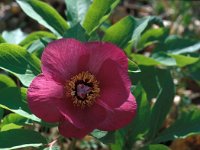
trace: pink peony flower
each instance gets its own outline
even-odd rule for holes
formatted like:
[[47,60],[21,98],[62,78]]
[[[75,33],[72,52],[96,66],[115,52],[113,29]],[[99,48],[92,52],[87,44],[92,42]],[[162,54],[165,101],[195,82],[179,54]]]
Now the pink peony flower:
[[108,131],[118,129],[128,124],[133,118],[136,112],[136,102],[134,97],[130,91],[131,83],[129,79],[127,71],[128,69],[128,61],[126,56],[121,49],[110,43],[100,42],[94,42],[82,43],[74,39],[60,39],[49,44],[45,49],[42,56],[42,73],[35,78],[28,89],[28,103],[32,112],[37,116],[47,122],[59,122],[59,131],[63,136],[81,138],[95,129],[98,129]]

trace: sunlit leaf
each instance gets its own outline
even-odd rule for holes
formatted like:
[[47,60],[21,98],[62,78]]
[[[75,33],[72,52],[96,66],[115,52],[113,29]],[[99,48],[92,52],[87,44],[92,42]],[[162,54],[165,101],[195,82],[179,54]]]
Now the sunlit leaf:
[[3,43],[1,44],[0,45],[0,67],[16,75],[25,86],[29,86],[34,77],[40,73],[40,60],[35,56],[30,54],[23,48],[19,46],[11,44]]
[[105,34],[103,38],[103,41],[106,41],[111,42],[117,45],[122,48],[124,47],[131,38],[133,34],[134,29],[136,28],[137,24],[136,20],[131,16],[128,16],[122,19],[112,26],[106,30]]
[[3,131],[9,130],[12,129],[22,128],[24,124],[25,126],[27,119],[28,118],[26,118],[14,113],[11,113],[4,117],[0,125],[0,130]]
[[49,4],[43,2],[39,0],[16,0],[18,4],[19,4],[22,9],[28,16],[37,21],[44,26],[54,33],[60,35],[62,35],[68,28],[69,27],[67,23],[63,17],[59,15],[59,13],[52,7],[48,5]]
[[108,18],[111,13],[111,12],[117,5],[120,1],[121,0],[93,0],[93,2],[90,6],[89,9],[86,14],[85,18],[83,22],[83,26],[87,32],[89,34],[90,34],[94,31]]
[[16,87],[16,85],[12,78],[9,77],[9,76],[2,74],[0,74],[0,89],[6,88],[9,87]]
[[6,43],[5,39],[1,36],[3,35],[0,35],[0,43]]
[[24,40],[19,43],[20,46],[26,46],[27,47],[28,46],[35,41],[41,39],[39,38],[47,37],[52,39],[56,39],[56,36],[53,34],[49,32],[43,31],[36,31],[38,32],[33,32],[27,36]]
[[171,55],[173,54],[169,55],[170,56],[176,60],[176,62],[177,66],[182,67],[192,64],[198,61],[200,59],[198,58],[188,56],[180,55]]
[[142,34],[141,38],[138,43],[137,48],[138,49],[143,49],[143,48],[148,46],[154,43],[157,43],[165,40],[169,33],[169,29],[165,28],[156,28],[154,29],[155,28],[147,30],[144,34]]
[[129,44],[131,49],[134,44],[136,45],[141,36],[142,33],[153,24],[157,24],[161,26],[163,25],[161,19],[157,17],[153,16],[146,17],[139,19],[135,18],[131,16],[128,16],[122,19],[118,22],[107,29],[103,38],[104,41],[108,41],[117,44],[119,47],[124,48]]
[[152,58],[139,54],[132,54],[131,56],[132,60],[134,60],[138,65],[151,66],[161,65],[161,63],[157,61]]

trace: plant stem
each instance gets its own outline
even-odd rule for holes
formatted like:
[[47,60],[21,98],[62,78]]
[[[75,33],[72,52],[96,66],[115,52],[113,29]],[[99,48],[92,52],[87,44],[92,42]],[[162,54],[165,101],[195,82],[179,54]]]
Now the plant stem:
[[75,150],[76,146],[77,139],[73,138],[69,146],[69,150]]

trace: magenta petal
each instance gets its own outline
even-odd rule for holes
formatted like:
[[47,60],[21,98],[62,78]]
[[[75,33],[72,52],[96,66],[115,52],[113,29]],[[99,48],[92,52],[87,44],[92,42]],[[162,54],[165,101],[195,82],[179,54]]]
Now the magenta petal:
[[[42,74],[36,77],[31,84],[28,90],[28,103],[32,112],[37,116],[47,122],[60,122],[59,129],[60,133],[67,137],[72,137],[81,138],[92,131],[93,129],[97,128],[101,130],[113,130],[118,129],[128,124],[134,116],[136,112],[136,100],[130,92],[131,82],[128,75],[128,59],[121,49],[110,43],[98,42],[82,43],[74,39],[61,39],[51,42],[45,49],[42,56]],[[83,95],[92,94],[91,90],[97,82],[91,81],[93,83],[85,83],[90,81],[90,79],[85,79],[86,76],[83,77],[75,76],[82,72],[88,72],[94,75],[99,84],[100,93],[98,97],[95,98],[96,102],[91,106],[86,106],[84,109],[73,105],[73,97],[76,96],[80,100],[86,100]],[[83,86],[78,84],[88,84]]]
[[128,60],[126,56],[122,50],[113,44],[106,42],[88,42],[90,43],[85,43],[85,47],[86,46],[88,51],[89,51],[91,57],[90,58],[88,66],[90,71],[95,74],[99,72],[99,68],[100,69],[102,64],[105,60],[110,59],[112,60],[120,66],[122,67],[120,68],[126,71],[128,70]]
[[98,129],[108,131],[115,130],[121,128],[131,122],[131,121],[134,117],[136,113],[137,105],[134,96],[130,93],[128,100],[126,101],[118,108],[113,109],[111,108],[109,109],[108,107],[108,115],[104,122],[101,123],[98,127]]
[[48,75],[49,75],[55,79],[64,84],[66,80],[71,78],[74,74],[75,75],[84,69],[88,61],[88,59],[89,55],[87,54],[85,45],[74,39],[62,39],[51,42],[45,49],[42,56],[42,70],[43,74]]
[[106,109],[97,103],[90,107],[83,109],[75,107],[71,102],[67,101],[67,103],[62,105],[60,108],[62,107],[62,112],[61,112],[64,117],[68,120],[75,126],[79,128],[93,128],[97,126],[100,122],[104,121],[105,118],[107,114],[105,113],[107,113]]
[[97,77],[100,83],[100,91],[101,89],[100,96],[101,94],[100,98],[101,100],[112,108],[114,108],[118,107],[123,103],[125,102],[128,97],[130,92],[131,82],[128,76],[127,70],[122,70],[120,66],[117,63],[110,59],[109,59],[104,62],[99,70]]
[[82,138],[88,134],[92,131],[93,131],[93,129],[83,128],[78,128],[72,124],[66,121],[62,122],[61,123],[59,126],[59,131],[63,136],[68,137],[72,137],[81,139]]
[[58,83],[48,78],[41,74],[35,78],[28,89],[27,98],[28,96],[28,103],[31,111],[38,117],[48,122],[56,122],[60,121],[61,117],[58,106],[62,100],[63,96],[63,87]]

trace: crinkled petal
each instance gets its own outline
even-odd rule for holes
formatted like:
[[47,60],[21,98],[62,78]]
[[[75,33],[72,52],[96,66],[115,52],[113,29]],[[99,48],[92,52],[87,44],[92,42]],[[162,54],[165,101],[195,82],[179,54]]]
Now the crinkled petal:
[[131,122],[131,121],[134,117],[136,113],[137,105],[134,96],[130,93],[128,100],[122,104],[119,108],[112,109],[112,108],[107,107],[108,115],[104,122],[101,123],[97,128],[101,130],[110,131],[115,130],[121,128],[125,126],[129,123]]
[[69,100],[65,103],[63,103],[61,111],[62,115],[68,120],[69,120],[70,123],[79,128],[93,128],[95,127],[106,118],[107,112],[105,108],[97,103],[87,108],[84,108],[84,109],[74,106],[70,100]]
[[74,39],[61,39],[52,42],[48,44],[43,53],[42,58],[42,71],[45,75],[49,75],[55,79],[53,80],[56,80],[64,84],[66,80],[77,74],[83,70],[85,70],[86,65],[88,62],[89,55],[87,52],[85,45],[78,41]]
[[90,128],[92,129],[84,128],[78,128],[69,122],[67,121],[63,121],[65,122],[61,122],[59,126],[59,131],[63,136],[68,137],[78,138],[80,139],[87,135],[88,134],[94,129]]
[[102,64],[105,60],[110,59],[114,61],[114,62],[120,66],[122,67],[120,68],[127,71],[128,69],[128,60],[126,56],[122,50],[113,44],[106,42],[87,42],[89,43],[85,43],[85,45],[90,53],[91,58],[90,56],[88,67],[91,72],[95,74],[96,74],[99,72],[99,68],[100,70]]
[[107,59],[102,65],[98,73],[97,78],[100,83],[100,98],[101,100],[112,108],[114,108],[118,107],[127,100],[128,97],[130,92],[131,82],[129,78],[127,70],[123,70],[117,63],[110,59]]
[[53,80],[46,77],[42,74],[40,75],[38,75],[32,82],[29,88],[28,87],[28,92],[27,94],[29,107],[32,112],[37,116],[45,121],[50,122],[56,122],[60,121],[61,117],[61,115],[59,111],[59,106],[61,101],[63,101],[63,86]]

